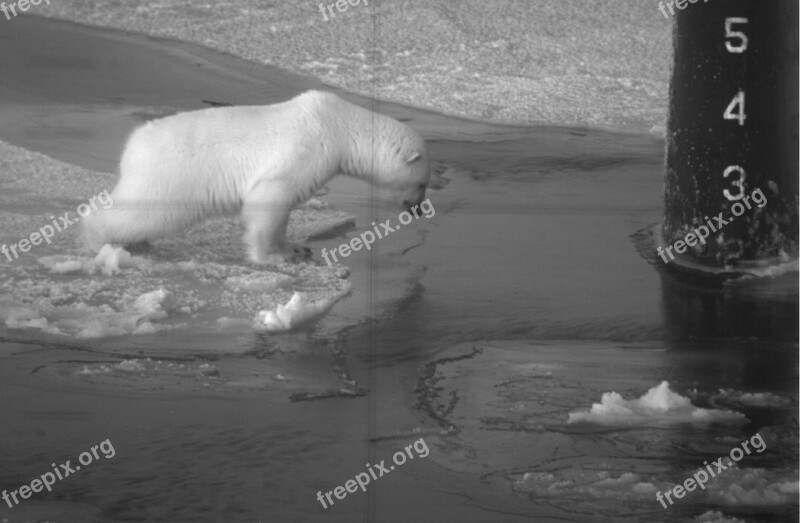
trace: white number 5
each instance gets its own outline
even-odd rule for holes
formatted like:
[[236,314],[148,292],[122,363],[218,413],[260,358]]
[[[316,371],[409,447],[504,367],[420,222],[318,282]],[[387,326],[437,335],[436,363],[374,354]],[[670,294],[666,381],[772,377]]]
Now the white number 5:
[[748,23],[748,18],[733,17],[731,18],[726,18],[725,23],[725,35],[726,39],[738,39],[740,44],[736,45],[730,41],[726,41],[725,43],[727,50],[731,53],[742,53],[748,48],[748,38],[742,31],[734,31],[732,27],[735,24],[744,24]]

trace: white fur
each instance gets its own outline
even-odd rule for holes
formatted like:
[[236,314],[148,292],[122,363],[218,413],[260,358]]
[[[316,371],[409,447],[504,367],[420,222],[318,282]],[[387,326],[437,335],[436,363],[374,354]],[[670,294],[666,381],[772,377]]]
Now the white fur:
[[402,123],[351,104],[330,93],[309,91],[287,102],[268,106],[220,107],[182,113],[148,123],[132,132],[121,157],[119,182],[112,193],[114,206],[97,212],[83,222],[83,234],[86,244],[96,251],[106,243],[132,243],[159,238],[176,232],[210,215],[241,212],[247,227],[245,236],[251,260],[257,263],[275,263],[287,254],[285,236],[289,213],[293,206],[307,199],[318,189],[339,173],[360,178],[390,190],[400,202],[411,204],[424,200],[429,177],[429,163],[424,141],[418,133]]

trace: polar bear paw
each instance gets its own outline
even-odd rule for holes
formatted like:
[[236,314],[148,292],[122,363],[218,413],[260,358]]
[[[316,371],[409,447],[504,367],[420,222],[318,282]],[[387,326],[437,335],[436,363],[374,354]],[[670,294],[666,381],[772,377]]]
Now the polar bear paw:
[[150,253],[153,249],[152,245],[146,240],[133,243],[124,244],[123,247],[126,251],[133,255],[141,255]]
[[293,244],[280,251],[253,257],[252,261],[259,265],[271,265],[275,266],[285,264],[296,264],[311,260],[312,256],[312,252],[309,247],[299,244]]
[[289,258],[290,263],[298,263],[306,261],[311,260],[312,256],[312,252],[310,248],[304,245],[300,244],[292,244],[289,248],[290,255]]

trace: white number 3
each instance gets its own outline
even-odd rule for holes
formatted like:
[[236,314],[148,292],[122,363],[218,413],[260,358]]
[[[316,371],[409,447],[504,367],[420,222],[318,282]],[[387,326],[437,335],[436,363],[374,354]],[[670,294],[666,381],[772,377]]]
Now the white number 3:
[[723,194],[728,201],[736,201],[741,200],[744,196],[744,182],[746,177],[745,170],[741,167],[737,165],[727,166],[722,176],[727,179],[734,171],[739,173],[739,178],[731,181],[731,186],[738,188],[738,192],[735,194],[731,193],[728,189],[723,189]]

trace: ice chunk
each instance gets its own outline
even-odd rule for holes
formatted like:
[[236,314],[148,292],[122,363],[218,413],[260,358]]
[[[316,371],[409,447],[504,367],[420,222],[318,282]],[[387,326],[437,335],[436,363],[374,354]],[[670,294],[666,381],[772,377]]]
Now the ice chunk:
[[169,296],[169,294],[165,289],[161,288],[154,291],[140,295],[134,302],[134,308],[142,314],[142,318],[147,319],[159,319],[167,316],[163,309],[162,305]]
[[108,244],[102,247],[100,251],[92,262],[96,266],[100,267],[102,273],[108,275],[112,275],[118,272],[123,268],[128,267],[136,268],[141,270],[149,268],[149,261],[144,258],[133,256],[121,247],[115,248]]
[[714,482],[709,482],[706,490],[709,499],[713,504],[725,506],[757,506],[782,505],[796,502],[798,495],[798,483],[796,470],[785,469],[775,470],[769,470],[762,468],[744,468],[732,467],[728,464],[728,470],[714,478]]
[[734,517],[726,517],[722,512],[716,511],[708,511],[700,515],[695,518],[695,521],[705,523],[745,523],[745,521]]
[[179,378],[216,378],[220,376],[219,370],[213,365],[206,363],[196,365],[192,363],[177,363],[148,358],[141,358],[125,359],[116,364],[107,364],[101,363],[84,365],[81,370],[74,372],[80,376],[102,376],[125,377],[133,374],[153,376],[169,376]]
[[123,371],[132,372],[141,372],[145,371],[145,366],[140,360],[136,359],[132,359],[130,360],[123,360],[118,364],[118,368]]
[[664,381],[659,385],[652,388],[640,398],[626,401],[619,393],[609,392],[602,394],[601,403],[594,403],[590,411],[574,412],[569,414],[568,423],[585,422],[596,423],[606,425],[622,425],[639,423],[649,421],[688,422],[743,422],[747,420],[743,414],[725,410],[699,408],[692,405],[690,399],[670,390],[668,381]]
[[174,325],[156,324],[151,321],[165,319],[168,315],[162,306],[170,295],[165,289],[159,289],[138,296],[130,308],[115,310],[107,305],[94,306],[81,302],[59,307],[49,307],[41,311],[25,308],[10,312],[5,322],[6,327],[16,329],[35,328],[51,334],[73,336],[80,338],[96,338],[129,334],[149,334],[174,328]]
[[729,403],[737,404],[748,407],[765,408],[777,408],[784,407],[790,404],[789,400],[778,395],[767,392],[761,392],[753,393],[736,391],[731,389],[720,389],[718,394],[712,399],[716,401],[723,400]]
[[[639,505],[650,511],[656,500],[655,493],[668,491],[692,476],[697,471],[685,470],[668,476],[618,470],[610,464],[599,462],[591,466],[609,470],[586,470],[580,467],[560,467],[552,471],[535,471],[511,474],[514,490],[527,493],[533,498],[556,503],[558,499],[569,504],[575,509],[595,507],[594,501],[612,499],[634,508]],[[798,484],[795,470],[788,468],[769,470],[762,468],[743,468],[727,465],[727,470],[711,478],[702,489],[695,489],[691,496],[694,502],[705,505],[767,508],[784,506],[796,500],[798,493]],[[696,521],[737,521],[724,518],[719,512],[715,516],[710,514]]]
[[52,273],[65,274],[83,272],[87,274],[95,274],[98,270],[106,275],[113,275],[119,272],[124,268],[132,268],[144,271],[152,269],[151,262],[145,258],[132,255],[121,247],[116,247],[106,244],[101,249],[94,259],[89,260],[84,258],[66,255],[61,255],[42,257],[38,259],[39,263],[49,269]]
[[257,318],[258,326],[268,331],[287,331],[324,315],[344,294],[340,294],[329,298],[325,298],[314,301],[310,300],[304,293],[295,292],[289,302],[284,305],[279,304],[275,310],[263,310],[258,313]]
[[64,333],[56,326],[51,325],[47,318],[41,317],[35,310],[24,308],[10,314],[6,320],[6,326],[11,329],[23,329],[30,328],[37,329],[50,334],[54,334],[58,335]]

